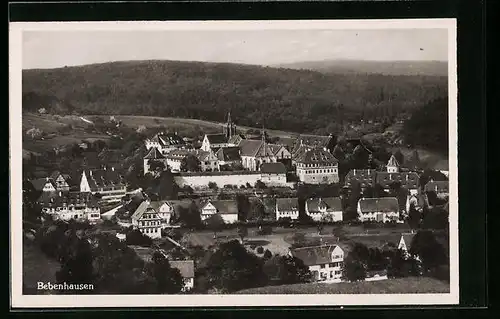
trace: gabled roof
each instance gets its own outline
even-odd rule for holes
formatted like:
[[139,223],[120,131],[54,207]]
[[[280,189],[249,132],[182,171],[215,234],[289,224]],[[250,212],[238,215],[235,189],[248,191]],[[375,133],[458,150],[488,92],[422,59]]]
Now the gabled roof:
[[171,133],[158,133],[150,139],[151,142],[155,142],[160,144],[162,146],[168,146],[183,145],[186,143],[185,142],[179,135]]
[[241,160],[240,151],[239,147],[223,147],[225,148],[220,148],[216,153],[218,160],[223,161],[237,161]]
[[238,209],[237,202],[234,200],[208,200],[203,206],[203,208],[210,203],[216,208],[218,213],[221,214],[238,214]]
[[363,187],[371,185],[375,182],[376,174],[377,174],[376,170],[372,169],[353,169],[348,172],[348,173],[345,178],[346,183],[347,185],[351,184],[352,181],[357,181],[360,183],[361,187]]
[[236,135],[234,135],[229,138],[228,143],[236,145],[239,145],[242,140],[246,138],[243,135],[239,134]]
[[171,203],[170,203],[167,201],[151,201],[150,203],[150,207],[156,211],[158,212],[160,207],[164,204],[165,204],[169,205],[173,210],[174,208]]
[[449,182],[447,181],[430,181],[425,185],[424,190],[427,192],[431,191],[444,192],[448,192],[449,190]]
[[299,210],[298,199],[299,198],[277,198],[276,201],[276,203],[278,210],[283,211],[288,211]]
[[420,179],[417,173],[413,172],[392,173],[384,172],[376,172],[376,183],[380,185],[385,188],[390,187],[391,184],[395,182],[400,182],[402,186],[408,189],[414,189],[418,188]]
[[55,186],[54,181],[50,178],[46,177],[48,178],[39,178],[31,181],[32,184],[36,191],[42,191],[45,185],[48,183],[52,184],[52,185],[55,189],[56,185]]
[[159,150],[155,147],[151,148],[147,155],[143,158],[146,159],[165,159],[165,155],[164,157]]
[[400,166],[395,156],[393,155],[392,154],[386,166],[394,167],[398,167]]
[[116,171],[104,169],[98,170],[85,170],[83,173],[86,175],[90,188],[93,189],[109,187],[121,187],[125,186],[125,182],[121,175]]
[[309,212],[316,212],[320,210],[321,207],[321,209],[325,209],[328,211],[342,211],[342,205],[340,197],[331,197],[327,198],[311,198],[307,199],[307,207]]
[[210,159],[212,154],[215,158],[212,159],[216,159],[215,155],[212,152],[204,151],[200,149],[197,149],[194,154],[197,156],[200,161],[206,161]]
[[260,170],[262,173],[271,174],[286,174],[287,170],[284,164],[280,162],[275,162],[277,163],[262,163],[260,166]]
[[300,248],[290,249],[290,252],[292,256],[302,260],[305,266],[310,266],[317,265],[326,264],[331,262],[331,255],[335,248],[340,246],[334,245],[322,245],[324,246],[304,247]]
[[174,261],[169,261],[171,267],[174,268],[178,269],[180,273],[183,278],[194,278],[194,261],[192,260],[178,260]]
[[227,138],[225,134],[206,134],[206,136],[210,144],[222,144],[227,143]]
[[397,198],[393,197],[385,197],[383,198],[365,198],[359,200],[359,206],[362,213],[381,212],[399,212],[399,204]]
[[177,149],[170,151],[166,156],[166,158],[173,159],[178,159],[183,158],[189,155],[193,155],[196,156],[196,151],[193,149]]
[[325,150],[320,148],[315,148],[307,151],[295,160],[296,162],[306,164],[316,164],[328,166],[330,165],[334,165],[338,164],[338,161],[332,154]]
[[98,201],[96,197],[90,193],[71,192],[69,193],[64,193],[60,195],[57,193],[44,193],[38,198],[37,202],[45,208],[53,208],[72,205],[80,206],[94,207],[98,207]]
[[409,233],[404,233],[400,235],[403,239],[406,245],[406,248],[409,249],[410,249],[412,243],[413,237],[414,239],[415,234]]
[[241,141],[239,146],[241,150],[241,156],[249,156],[254,157],[259,149],[263,141],[259,140],[252,140],[246,139]]
[[151,208],[150,202],[146,200],[146,201],[141,202],[141,203],[131,217],[131,219],[140,219],[143,215],[145,212],[157,214],[157,212],[152,206]]

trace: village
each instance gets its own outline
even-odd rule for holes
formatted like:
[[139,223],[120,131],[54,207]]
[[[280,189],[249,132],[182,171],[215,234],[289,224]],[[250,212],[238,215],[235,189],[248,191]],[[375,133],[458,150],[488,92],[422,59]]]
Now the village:
[[[440,273],[439,269],[446,266],[448,219],[448,168],[425,169],[416,150],[410,156],[388,151],[359,137],[334,136],[300,137],[289,143],[273,140],[263,128],[249,133],[240,129],[227,113],[221,133],[206,133],[198,143],[167,128],[148,136],[130,152],[135,153],[141,148],[141,167],[135,166],[133,172],[117,159],[88,161],[77,171],[54,170],[43,176],[31,176],[24,179],[25,206],[32,208],[25,220],[25,231],[30,238],[38,237],[35,225],[84,223],[89,231],[110,234],[133,250],[145,262],[151,262],[158,252],[168,260],[170,267],[178,269],[183,281],[181,292],[207,293],[219,289],[233,292],[237,288],[206,284],[210,258],[224,247],[239,245],[249,254],[262,260],[267,281],[248,286],[239,283],[238,288],[250,288],[278,283],[319,282],[336,284],[341,282],[386,280],[390,278]],[[278,277],[280,263],[296,265],[290,261],[298,260],[300,265],[293,268],[297,275],[291,282]],[[437,263],[425,254],[426,239],[439,246],[446,258]],[[82,154],[93,145],[81,143],[77,151]],[[429,240],[428,233],[436,235]]]

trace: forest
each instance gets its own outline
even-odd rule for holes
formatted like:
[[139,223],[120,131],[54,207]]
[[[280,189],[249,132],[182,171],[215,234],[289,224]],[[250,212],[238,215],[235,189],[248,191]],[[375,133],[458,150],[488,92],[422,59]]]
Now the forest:
[[447,78],[442,76],[403,75],[397,76],[364,73],[338,74],[323,74],[319,72],[236,64],[168,61],[137,61],[133,62],[118,62],[54,69],[23,70],[23,111],[32,112],[44,107],[51,114],[105,114],[138,115],[191,118],[222,122],[229,109],[237,125],[275,129],[304,133],[339,132],[345,124],[370,117],[377,119],[396,116],[401,113],[407,113],[438,98],[447,96]]

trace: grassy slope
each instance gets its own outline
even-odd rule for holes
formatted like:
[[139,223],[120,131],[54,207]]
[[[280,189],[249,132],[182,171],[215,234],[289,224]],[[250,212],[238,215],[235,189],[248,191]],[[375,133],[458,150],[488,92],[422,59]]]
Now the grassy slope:
[[60,266],[57,262],[49,259],[40,251],[38,247],[25,243],[22,250],[23,258],[23,284],[31,290],[37,286],[37,282],[49,282],[54,283],[56,279],[55,274],[57,270],[59,270]]
[[449,293],[449,284],[432,278],[421,277],[419,278],[409,277],[407,278],[402,278],[368,282],[344,283],[329,284],[323,283],[298,284],[277,286],[271,286],[242,290],[236,294],[391,294],[414,293]]

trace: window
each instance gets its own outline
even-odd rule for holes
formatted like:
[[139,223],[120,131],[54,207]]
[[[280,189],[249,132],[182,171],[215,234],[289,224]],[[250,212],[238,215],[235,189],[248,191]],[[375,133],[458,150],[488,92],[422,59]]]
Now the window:
[[324,269],[325,268],[325,264],[323,264],[319,266],[321,267],[319,268]]
[[335,275],[340,275],[341,273],[341,271],[335,271]]
[[335,272],[331,271],[330,272],[330,277],[333,277],[333,273]]

